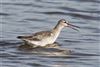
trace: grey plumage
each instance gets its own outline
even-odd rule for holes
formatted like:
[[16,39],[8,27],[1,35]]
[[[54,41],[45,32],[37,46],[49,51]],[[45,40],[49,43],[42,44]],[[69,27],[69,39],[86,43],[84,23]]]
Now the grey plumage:
[[38,32],[29,36],[20,36],[16,37],[19,39],[26,40],[28,39],[29,40],[39,41],[52,35],[52,32],[48,31],[40,31],[42,32]]

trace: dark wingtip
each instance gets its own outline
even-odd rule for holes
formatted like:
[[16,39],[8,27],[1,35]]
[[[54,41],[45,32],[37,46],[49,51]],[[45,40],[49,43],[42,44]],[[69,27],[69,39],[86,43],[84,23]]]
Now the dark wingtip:
[[18,39],[21,39],[23,37],[21,36],[17,36]]

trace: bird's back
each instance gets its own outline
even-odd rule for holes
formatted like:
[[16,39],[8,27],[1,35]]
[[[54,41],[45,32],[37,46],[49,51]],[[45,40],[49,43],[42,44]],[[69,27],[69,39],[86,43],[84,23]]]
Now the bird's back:
[[16,38],[24,40],[23,39],[35,40],[39,40],[39,41],[46,38],[51,36],[52,34],[52,32],[48,31],[40,31],[42,32],[38,32],[34,34],[27,36],[19,36]]

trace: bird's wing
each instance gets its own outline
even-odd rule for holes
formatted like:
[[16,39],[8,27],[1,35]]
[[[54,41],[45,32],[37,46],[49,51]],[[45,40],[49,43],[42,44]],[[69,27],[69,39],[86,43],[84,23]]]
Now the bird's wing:
[[40,31],[42,32],[38,32],[34,34],[33,33],[33,38],[35,38],[41,40],[46,38],[50,36],[52,36],[52,32],[48,31]]
[[17,38],[24,40],[28,40],[26,39],[30,40],[39,41],[43,39],[52,35],[53,34],[49,31],[40,31],[42,32],[38,32],[32,35],[28,36],[18,36]]
[[36,41],[34,40],[38,41],[40,40],[36,38],[32,38],[34,37],[30,35],[31,36],[20,36],[16,37],[19,39],[26,40],[33,40]]

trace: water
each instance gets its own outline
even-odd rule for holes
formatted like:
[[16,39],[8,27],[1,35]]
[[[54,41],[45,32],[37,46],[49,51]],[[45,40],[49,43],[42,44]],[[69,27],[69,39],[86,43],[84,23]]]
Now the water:
[[[0,66],[3,67],[100,67],[100,29],[99,25],[100,19],[100,1],[98,0],[1,0],[0,4],[1,8],[0,13],[0,37]],[[64,29],[57,40],[61,45],[62,48],[72,50],[73,52],[72,54],[68,56],[69,55],[62,56],[64,55],[51,55],[49,54],[45,55],[40,53],[36,54],[30,51],[24,51],[18,50],[18,46],[19,46],[21,41],[16,38],[19,35],[26,35],[42,30],[47,30],[55,26],[58,20],[63,18],[67,20],[71,23],[75,25],[80,26],[80,32],[77,32],[69,28]]]

